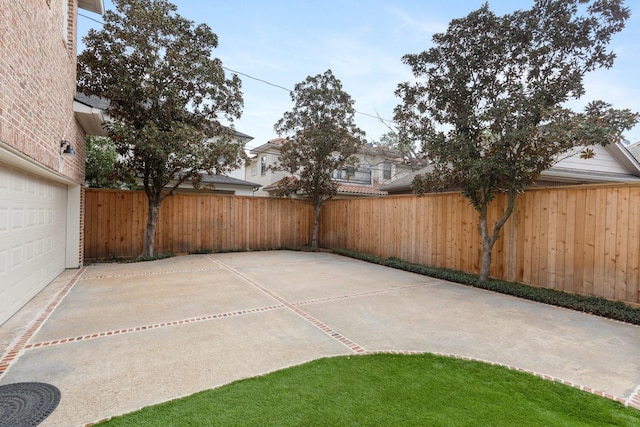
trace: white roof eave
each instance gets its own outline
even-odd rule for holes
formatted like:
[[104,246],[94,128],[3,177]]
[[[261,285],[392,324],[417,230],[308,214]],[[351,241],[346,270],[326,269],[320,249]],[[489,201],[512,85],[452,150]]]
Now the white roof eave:
[[107,133],[103,126],[110,120],[108,114],[104,111],[100,109],[92,107],[77,101],[74,101],[73,105],[74,115],[76,119],[86,134],[100,136],[107,136]]
[[104,0],[78,0],[78,8],[81,9],[98,14],[103,15],[105,11]]

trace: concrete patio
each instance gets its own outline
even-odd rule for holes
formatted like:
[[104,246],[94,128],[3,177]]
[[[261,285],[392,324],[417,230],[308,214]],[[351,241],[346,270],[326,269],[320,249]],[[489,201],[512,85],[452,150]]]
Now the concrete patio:
[[286,251],[192,255],[136,264],[97,264],[66,272],[0,328],[0,384],[31,381],[51,383],[62,391],[61,405],[42,425],[70,426],[83,425],[188,394],[323,357],[372,352],[433,352],[492,362],[547,376],[640,408],[640,327],[510,297],[330,254]]

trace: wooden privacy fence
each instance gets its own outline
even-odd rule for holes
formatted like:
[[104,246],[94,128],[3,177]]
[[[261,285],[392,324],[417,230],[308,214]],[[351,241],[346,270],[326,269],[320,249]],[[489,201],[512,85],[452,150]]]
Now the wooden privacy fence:
[[[491,276],[538,286],[613,299],[635,304],[639,304],[640,260],[640,185],[617,185],[555,187],[529,190],[519,198],[517,209],[505,225],[494,247]],[[478,229],[478,214],[460,193],[444,193],[421,196],[398,196],[369,199],[334,200],[327,203],[321,213],[320,244],[325,247],[348,249],[384,257],[395,257],[415,263],[479,273],[482,247]],[[506,204],[506,198],[499,198],[490,209],[490,217],[493,222]]]
[[[165,199],[161,206],[156,232],[155,253],[185,253],[202,250],[259,249],[306,246],[310,244],[310,232],[313,222],[313,211],[309,205],[299,200],[251,197],[220,196],[204,194],[176,194]],[[143,238],[146,225],[148,201],[143,191],[133,191],[85,189],[84,256],[88,259],[137,256],[142,252]]]
[[[494,248],[491,276],[575,293],[600,296],[635,304],[640,304],[640,185],[601,185],[531,189],[519,198],[517,209],[507,222]],[[458,192],[420,196],[401,196],[329,201],[322,210],[319,243],[324,248],[344,248],[385,257],[395,257],[416,263],[478,273],[480,268],[481,250],[477,213]],[[166,199],[162,204],[156,232],[156,252],[184,253],[202,250],[259,249],[308,246],[310,242],[313,214],[311,206],[299,200],[193,194],[177,194]],[[141,252],[147,213],[147,200],[144,192],[87,189],[85,193],[85,259],[138,256]],[[490,208],[490,220],[495,220],[507,201],[500,197]]]

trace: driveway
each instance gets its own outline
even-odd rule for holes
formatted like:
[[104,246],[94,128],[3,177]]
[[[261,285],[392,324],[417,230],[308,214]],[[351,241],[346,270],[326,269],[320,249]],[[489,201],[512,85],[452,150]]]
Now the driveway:
[[255,376],[322,357],[373,352],[431,352],[491,362],[542,375],[640,407],[640,327],[480,290],[331,254],[285,251],[267,251],[185,256],[136,264],[96,264],[64,273],[15,316],[0,327],[0,344],[4,350],[0,366],[0,384],[30,381],[50,382],[62,391],[60,406],[42,425],[82,425],[248,377]]

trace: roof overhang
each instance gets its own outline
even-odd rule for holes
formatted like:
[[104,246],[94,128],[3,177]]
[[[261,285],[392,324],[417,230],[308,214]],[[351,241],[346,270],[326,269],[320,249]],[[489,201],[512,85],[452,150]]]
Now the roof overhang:
[[109,115],[103,110],[87,105],[76,100],[74,100],[73,107],[75,117],[78,122],[86,134],[100,136],[107,136],[107,132],[104,128],[104,124],[109,121]]
[[87,10],[87,11],[103,15],[105,11],[104,4],[104,0],[78,0],[78,8],[81,9]]
[[605,148],[608,152],[626,168],[629,170],[630,174],[640,177],[640,163],[623,144],[619,143],[609,144]]
[[282,146],[269,143],[266,143],[254,148],[250,149],[250,154],[254,155],[265,154],[279,154],[281,151],[281,147]]
[[629,174],[618,174],[590,171],[578,171],[571,169],[565,169],[553,167],[541,173],[539,179],[547,181],[550,180],[572,184],[602,183],[625,182],[640,182],[640,177]]

